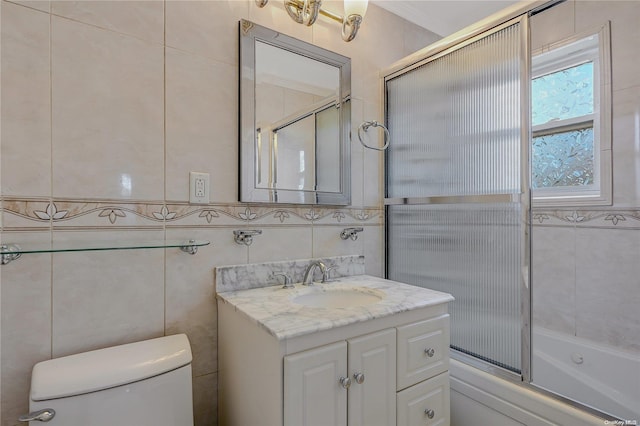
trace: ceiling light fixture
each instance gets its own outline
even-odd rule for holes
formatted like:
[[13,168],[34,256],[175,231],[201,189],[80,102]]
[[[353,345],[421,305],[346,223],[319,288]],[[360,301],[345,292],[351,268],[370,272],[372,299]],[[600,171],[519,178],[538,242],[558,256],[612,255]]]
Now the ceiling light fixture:
[[[360,27],[368,5],[368,0],[344,0],[344,17],[321,8],[322,0],[284,0],[284,5],[285,9],[289,15],[295,22],[309,26],[314,24],[319,14],[323,15],[342,24],[342,37],[344,41],[348,42],[354,39]],[[266,6],[269,0],[255,0],[256,4],[261,8]]]

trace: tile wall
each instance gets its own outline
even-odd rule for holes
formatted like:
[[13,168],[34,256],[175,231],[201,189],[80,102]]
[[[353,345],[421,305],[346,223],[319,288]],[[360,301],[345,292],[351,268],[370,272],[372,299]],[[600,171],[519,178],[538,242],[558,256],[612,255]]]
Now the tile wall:
[[[339,24],[321,18],[311,29],[294,23],[276,0],[260,10],[253,1],[1,1],[1,115],[0,168],[1,238],[3,242],[182,239],[196,238],[212,241],[193,257],[176,249],[45,254],[31,254],[1,267],[0,426],[14,426],[19,415],[27,411],[30,370],[37,361],[173,333],[188,333],[193,351],[195,424],[216,425],[216,312],[213,283],[214,266],[341,255],[364,255],[367,274],[383,275],[382,156],[352,143],[352,205],[342,208],[303,206],[248,205],[237,202],[238,146],[237,138],[238,22],[242,17],[352,58],[352,112],[354,128],[364,120],[381,120],[379,71],[410,53],[435,41],[438,37],[371,4],[357,39],[348,44],[341,41]],[[188,205],[188,171],[208,172],[211,177],[211,205]],[[233,243],[233,229],[262,229],[249,248]],[[339,233],[345,226],[365,227],[357,241],[339,239]],[[324,1],[327,10],[342,11],[342,1]]]
[[640,1],[584,1],[576,0],[563,3],[533,17],[531,24],[533,49],[604,24],[607,20],[611,22],[612,96],[613,203],[612,207],[569,209],[534,209],[533,222],[533,324],[595,341],[637,354],[640,352],[640,317],[637,312],[640,301],[640,266],[638,254],[640,250],[640,75],[637,71],[640,67],[640,25]]

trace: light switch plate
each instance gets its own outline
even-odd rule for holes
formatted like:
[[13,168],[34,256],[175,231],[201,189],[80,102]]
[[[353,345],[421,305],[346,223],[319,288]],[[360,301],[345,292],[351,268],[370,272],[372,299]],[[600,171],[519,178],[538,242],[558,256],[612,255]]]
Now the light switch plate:
[[189,201],[192,204],[208,204],[210,201],[210,178],[208,173],[196,172],[190,172]]

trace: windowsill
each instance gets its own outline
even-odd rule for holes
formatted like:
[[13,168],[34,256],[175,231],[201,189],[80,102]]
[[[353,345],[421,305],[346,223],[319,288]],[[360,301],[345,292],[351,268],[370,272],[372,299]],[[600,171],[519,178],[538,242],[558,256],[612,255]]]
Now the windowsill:
[[601,206],[608,206],[612,205],[612,200],[609,198],[601,196],[573,196],[569,197],[565,196],[536,197],[535,194],[532,198],[532,208],[547,208],[551,207],[555,208],[578,207]]

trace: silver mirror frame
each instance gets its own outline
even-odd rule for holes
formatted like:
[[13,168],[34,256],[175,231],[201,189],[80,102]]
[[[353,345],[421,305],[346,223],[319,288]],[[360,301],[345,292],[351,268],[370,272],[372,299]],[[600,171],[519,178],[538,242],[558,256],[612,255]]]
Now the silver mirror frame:
[[[240,50],[239,79],[239,197],[241,202],[340,205],[351,205],[351,169],[350,165],[351,113],[350,95],[351,91],[351,62],[349,58],[291,37],[246,20],[240,20],[239,25],[239,46]],[[340,173],[340,192],[330,192],[307,190],[294,190],[271,188],[256,188],[256,174],[257,158],[255,150],[257,136],[255,122],[255,46],[256,40],[320,61],[338,68],[340,76],[340,164],[336,165]]]

